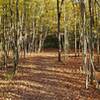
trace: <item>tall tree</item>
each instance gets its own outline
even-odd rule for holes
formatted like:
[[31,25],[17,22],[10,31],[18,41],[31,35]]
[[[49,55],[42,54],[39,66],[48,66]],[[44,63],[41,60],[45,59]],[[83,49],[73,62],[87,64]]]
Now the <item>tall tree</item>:
[[59,45],[58,54],[58,61],[61,61],[61,40],[60,27],[60,22],[61,16],[62,6],[64,2],[64,0],[61,1],[61,4],[59,0],[57,0],[57,12],[58,22],[57,26],[58,24],[58,41]]
[[80,9],[81,13],[82,25],[82,46],[83,50],[82,48],[83,52],[83,70],[85,71],[86,75],[86,88],[88,88],[88,82],[89,78],[88,80],[89,77],[88,72],[87,59],[87,40],[86,27],[86,10],[85,1],[84,0],[80,0]]

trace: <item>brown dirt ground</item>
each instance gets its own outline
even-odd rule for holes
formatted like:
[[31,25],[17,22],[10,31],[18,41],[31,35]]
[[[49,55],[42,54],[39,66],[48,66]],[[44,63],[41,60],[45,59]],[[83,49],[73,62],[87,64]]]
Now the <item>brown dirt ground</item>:
[[90,84],[89,89],[85,89],[85,75],[81,73],[80,72],[80,66],[82,66],[82,62],[81,57],[69,57],[69,58],[65,64],[63,63],[59,63],[57,60],[56,54],[54,53],[43,53],[39,54],[36,54],[28,55],[25,59],[21,58],[20,61],[18,68],[17,74],[14,76],[12,80],[5,80],[5,75],[3,70],[0,70],[0,100],[100,100],[100,90],[95,89],[95,85],[91,85]]

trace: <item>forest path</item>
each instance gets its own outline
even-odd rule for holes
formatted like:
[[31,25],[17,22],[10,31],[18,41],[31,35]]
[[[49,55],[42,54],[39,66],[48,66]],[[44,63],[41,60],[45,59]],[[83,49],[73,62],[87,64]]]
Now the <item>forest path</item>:
[[[57,59],[56,55],[53,53],[43,53],[41,54],[32,55],[31,57],[29,56],[25,59],[21,59],[19,64],[17,73],[15,77],[14,76],[12,80],[5,81],[7,80],[4,80],[4,74],[1,70],[0,73],[0,100],[100,100],[100,91],[95,89],[95,86],[90,86],[88,90],[85,89],[85,75],[81,74],[79,70],[80,70],[80,66],[82,66],[82,65],[81,57],[74,58],[76,57],[71,57],[67,60],[66,64],[58,62]],[[7,98],[9,99],[6,99]]]

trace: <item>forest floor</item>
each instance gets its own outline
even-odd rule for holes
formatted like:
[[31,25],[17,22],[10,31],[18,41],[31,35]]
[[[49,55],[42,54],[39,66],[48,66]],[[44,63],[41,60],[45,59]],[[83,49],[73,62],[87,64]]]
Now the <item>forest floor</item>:
[[[80,68],[82,65],[82,57],[76,57],[72,56],[67,59],[66,63],[61,62],[61,63],[57,61],[57,56],[54,52],[50,53],[45,52],[47,53],[35,54],[29,55],[24,59],[25,58],[21,58],[19,64],[16,75],[11,79],[9,80],[5,79],[5,76],[9,78],[10,76],[2,70],[0,70],[0,100],[100,100],[100,90],[99,90],[95,88],[95,83],[94,85],[90,85],[88,90],[85,87],[85,75],[80,72]],[[10,68],[7,69],[10,70]]]

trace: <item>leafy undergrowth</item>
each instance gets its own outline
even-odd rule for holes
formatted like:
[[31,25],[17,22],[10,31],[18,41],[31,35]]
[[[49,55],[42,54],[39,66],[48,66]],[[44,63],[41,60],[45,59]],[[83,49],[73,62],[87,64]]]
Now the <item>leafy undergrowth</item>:
[[[53,53],[41,53],[43,54],[32,55],[27,56],[27,58],[25,59],[20,59],[20,62],[17,71],[16,75],[11,79],[13,80],[6,80],[5,77],[5,72],[2,70],[0,70],[0,100],[100,100],[100,91],[95,88],[95,85],[91,85],[90,84],[89,89],[85,89],[85,75],[81,73],[80,72],[80,66],[82,66],[82,61],[81,57],[69,57],[66,62],[64,65],[64,63],[60,63],[58,62],[55,54]],[[9,75],[8,78],[10,77]]]

